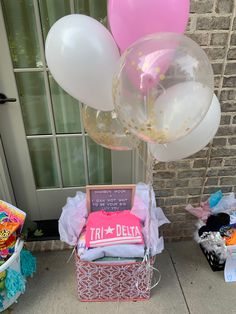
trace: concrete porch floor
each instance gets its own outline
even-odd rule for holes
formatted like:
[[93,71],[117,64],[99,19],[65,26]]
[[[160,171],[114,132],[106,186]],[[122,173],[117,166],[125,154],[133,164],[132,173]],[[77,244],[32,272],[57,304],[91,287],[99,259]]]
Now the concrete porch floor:
[[76,293],[76,284],[74,264],[73,258],[68,265],[65,263],[71,251],[65,251],[45,252],[35,253],[38,261],[38,268],[37,273],[33,278],[28,281],[26,292],[19,298],[18,303],[14,305],[9,313],[40,314],[72,314],[76,313],[83,314],[115,314],[119,313],[126,314],[139,314],[143,313],[152,314],[183,314],[187,313],[198,314],[205,314],[212,313],[217,314],[228,313],[236,313],[236,283],[224,283],[223,272],[212,272],[208,264],[196,243],[188,241],[168,244],[164,252],[158,256],[157,265],[162,275],[162,279],[159,285],[152,291],[152,295],[150,301],[140,302],[126,302],[86,303],[82,303],[78,301]]

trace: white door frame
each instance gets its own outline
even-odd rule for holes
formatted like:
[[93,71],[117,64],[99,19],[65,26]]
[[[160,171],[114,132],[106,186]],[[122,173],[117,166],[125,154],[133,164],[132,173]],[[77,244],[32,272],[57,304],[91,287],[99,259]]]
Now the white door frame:
[[31,162],[29,155],[28,147],[25,136],[24,137],[25,131],[21,111],[18,92],[17,90],[9,48],[1,6],[0,7],[0,36],[1,48],[0,71],[0,92],[4,93],[7,97],[12,97],[17,99],[16,102],[0,105],[0,132],[5,153],[7,157],[7,163],[9,168],[9,172],[12,182],[14,182],[14,193],[17,201],[17,205],[27,212],[27,214],[31,219],[31,213],[34,212],[34,219],[39,220],[40,216],[37,197],[35,191],[35,186]]
[[7,164],[3,147],[1,137],[0,138],[0,199],[5,201],[14,205],[16,205],[15,199],[13,191],[9,173]]

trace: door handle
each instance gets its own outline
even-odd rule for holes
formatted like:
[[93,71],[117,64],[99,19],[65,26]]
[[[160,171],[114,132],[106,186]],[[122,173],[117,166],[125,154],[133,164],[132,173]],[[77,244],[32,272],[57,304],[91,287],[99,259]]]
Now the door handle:
[[0,104],[5,104],[7,102],[16,102],[16,98],[8,98],[5,94],[1,93],[0,94]]

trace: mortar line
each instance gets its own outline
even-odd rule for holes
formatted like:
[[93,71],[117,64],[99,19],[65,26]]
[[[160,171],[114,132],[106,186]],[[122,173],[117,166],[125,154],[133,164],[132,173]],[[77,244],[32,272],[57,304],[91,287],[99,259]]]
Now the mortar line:
[[207,177],[208,168],[210,167],[211,159],[211,154],[213,146],[213,138],[210,142],[207,152],[206,161],[206,167],[205,172],[203,177],[203,181],[201,189],[200,200],[200,204],[203,200],[203,197],[204,191],[208,176]]
[[187,309],[189,314],[191,314],[191,312],[188,304],[187,299],[184,292],[180,279],[179,275],[178,274],[177,269],[174,262],[173,258],[168,248],[167,250],[168,252],[173,266],[178,282],[183,296]]
[[[230,24],[228,32],[228,38],[227,38],[225,55],[223,61],[223,65],[221,75],[221,77],[218,89],[218,95],[220,98],[220,94],[221,92],[223,87],[223,83],[224,77],[227,61],[228,51],[229,53],[230,47],[231,35],[232,35],[234,19],[236,14],[235,10],[233,10],[231,17]],[[234,6],[235,8],[236,0],[234,0]]]
[[[233,26],[235,15],[236,15],[235,10],[232,13],[231,17],[230,24],[228,32],[228,36],[227,40],[226,47],[225,55],[223,61],[223,65],[221,73],[221,76],[219,84],[217,91],[217,97],[220,98],[220,96],[223,86],[224,76],[227,62],[227,58],[230,47],[231,35],[233,30]],[[207,155],[206,158],[207,162],[205,174],[203,178],[203,182],[200,197],[200,201],[202,202],[204,191],[207,180],[207,173],[210,165],[212,149],[213,147],[213,138],[212,140],[207,151]],[[236,0],[234,0],[234,5],[235,7]],[[214,10],[215,12],[215,8],[214,6]]]

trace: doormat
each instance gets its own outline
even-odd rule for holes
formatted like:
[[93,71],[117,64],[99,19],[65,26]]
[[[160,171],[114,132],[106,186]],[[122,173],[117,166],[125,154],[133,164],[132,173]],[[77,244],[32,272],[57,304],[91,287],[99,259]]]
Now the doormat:
[[53,251],[68,250],[70,250],[74,248],[65,243],[60,241],[61,240],[47,240],[45,241],[30,241],[25,243],[28,250],[36,252]]
[[55,240],[59,240],[58,221],[59,220],[44,220],[42,221],[35,221],[36,225],[37,225],[36,229],[28,231],[27,240],[28,241],[42,241]]

